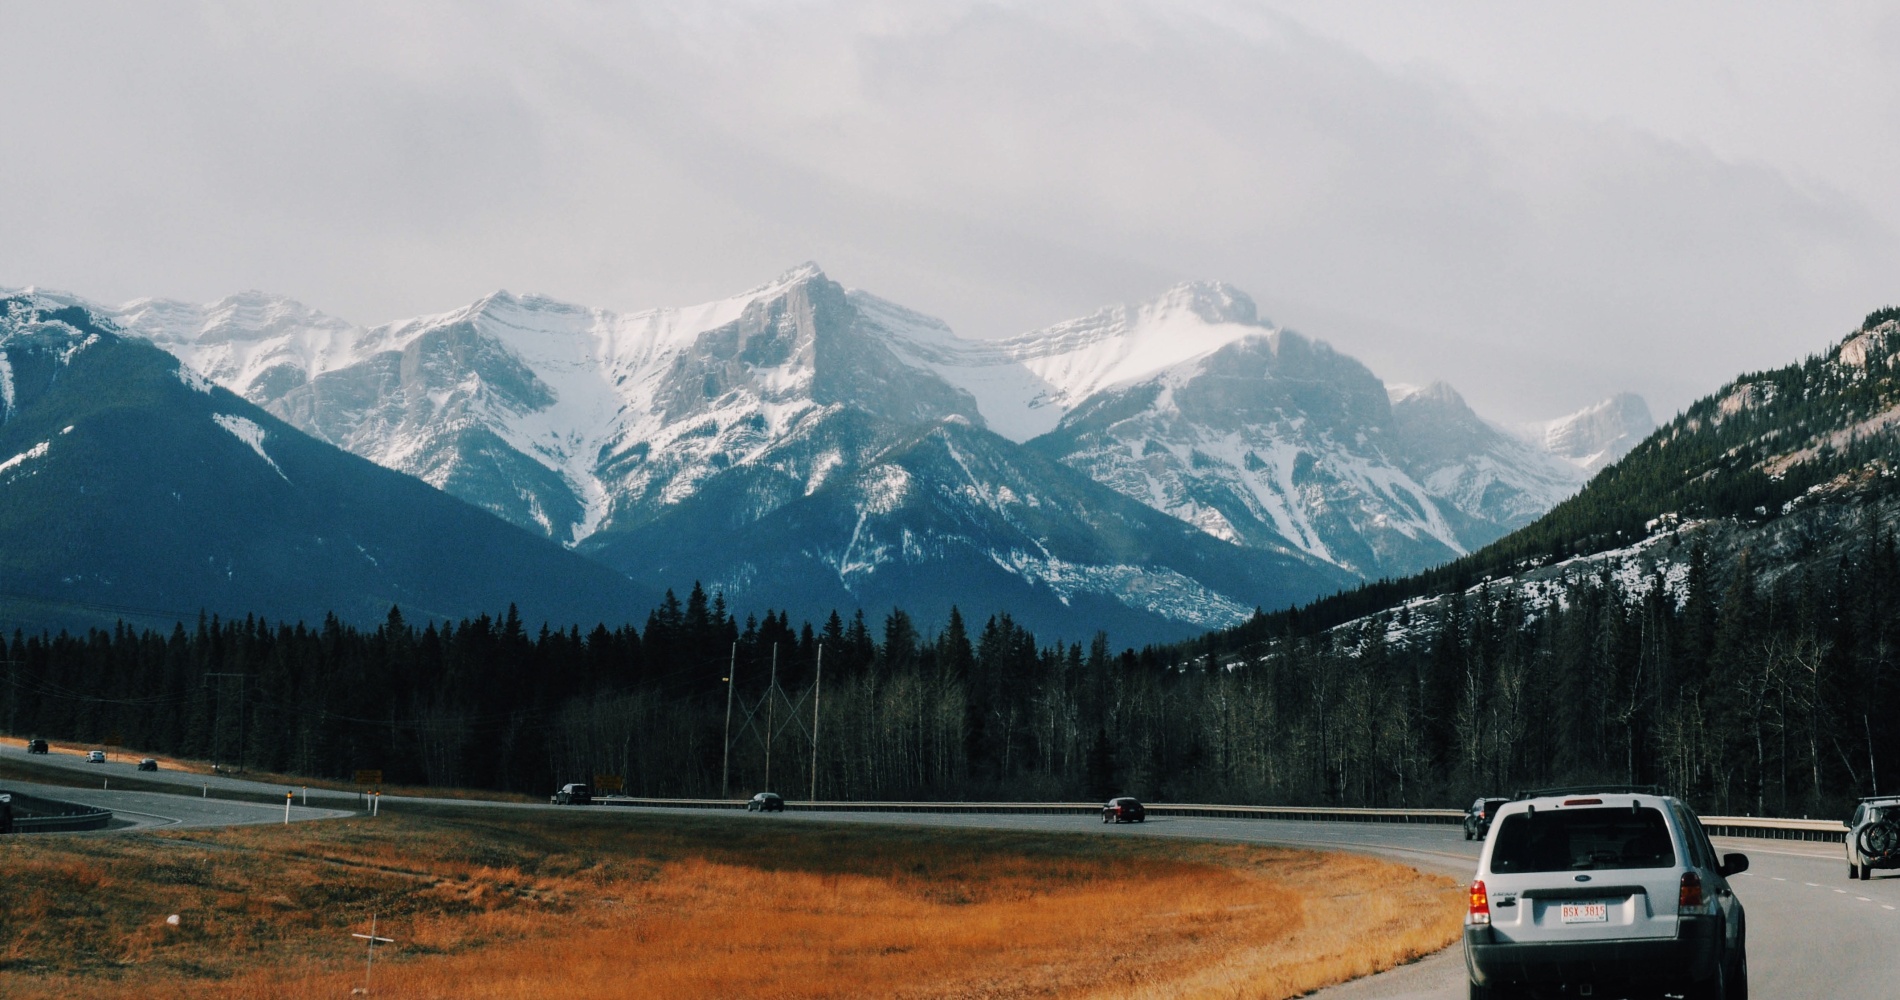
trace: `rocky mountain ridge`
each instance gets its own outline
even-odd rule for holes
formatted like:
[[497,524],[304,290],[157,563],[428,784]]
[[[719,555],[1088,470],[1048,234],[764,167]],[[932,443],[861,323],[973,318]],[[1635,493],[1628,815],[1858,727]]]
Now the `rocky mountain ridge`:
[[[1011,453],[996,469],[1062,468],[1193,528],[1217,546],[1195,559],[1254,561],[1289,574],[1272,599],[1316,594],[1353,579],[1402,574],[1458,556],[1530,520],[1582,483],[1586,471],[1485,422],[1445,386],[1391,398],[1376,376],[1326,345],[1263,321],[1249,298],[1230,286],[1200,282],[1004,341],[964,341],[939,321],[835,282],[809,264],[738,296],[701,306],[623,314],[501,292],[454,311],[363,330],[287,300],[249,293],[203,307],[147,299],[110,311],[118,322],[310,435],[407,474],[640,578],[654,581],[652,552],[669,551],[673,573],[714,577],[718,540],[694,529],[704,524],[731,538],[826,490],[890,477],[885,456],[942,428],[953,437],[998,436],[978,451],[1028,446],[1039,458]],[[1060,596],[1055,565],[1124,566],[1099,523],[1089,544],[1019,560],[1019,544],[970,534],[973,546],[1024,584]],[[940,495],[1069,495],[1085,489],[1076,480],[1004,487],[960,472],[935,484]],[[838,558],[829,582],[847,597],[885,591],[866,582],[887,567],[848,573]],[[830,535],[792,538],[802,552],[843,551],[856,530]],[[1207,605],[1252,608],[1263,592],[1224,594]],[[679,549],[677,538],[706,537],[701,557]],[[731,572],[734,600],[757,569]],[[898,545],[922,566],[935,556]]]

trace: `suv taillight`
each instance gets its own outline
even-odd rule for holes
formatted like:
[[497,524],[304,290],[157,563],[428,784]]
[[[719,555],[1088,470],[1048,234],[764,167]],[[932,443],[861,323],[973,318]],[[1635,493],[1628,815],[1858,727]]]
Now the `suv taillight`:
[[1689,871],[1682,875],[1680,883],[1678,907],[1680,911],[1698,909],[1704,906],[1704,896],[1702,882],[1697,872]]
[[1470,885],[1468,923],[1474,925],[1489,925],[1491,921],[1491,914],[1486,886],[1482,880],[1476,880]]

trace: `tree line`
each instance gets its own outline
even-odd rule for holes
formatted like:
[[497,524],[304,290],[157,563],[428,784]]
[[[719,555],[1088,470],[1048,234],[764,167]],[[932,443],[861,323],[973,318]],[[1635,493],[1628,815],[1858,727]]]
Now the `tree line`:
[[395,608],[378,628],[207,619],[163,631],[130,628],[10,638],[0,716],[13,734],[116,744],[254,770],[348,779],[356,769],[380,769],[389,783],[545,792],[563,782],[616,774],[635,795],[706,796],[766,790],[839,799],[1084,799],[1124,792],[1157,800],[1439,807],[1521,787],[1601,780],[1660,784],[1717,813],[1833,816],[1856,796],[1900,788],[1900,670],[1900,560],[1892,536],[1874,527],[1852,557],[1764,578],[1744,558],[1718,573],[1700,549],[1681,556],[1687,572],[1630,581],[1608,571],[1575,573],[1540,590],[1484,585],[1333,626],[1283,613],[1182,644],[1115,651],[1104,634],[1087,643],[1044,643],[1000,612],[974,627],[957,614],[928,635],[903,611],[795,624],[783,611],[741,620],[697,585],[683,603],[670,593],[642,627],[531,629],[512,611],[451,623],[411,623]]

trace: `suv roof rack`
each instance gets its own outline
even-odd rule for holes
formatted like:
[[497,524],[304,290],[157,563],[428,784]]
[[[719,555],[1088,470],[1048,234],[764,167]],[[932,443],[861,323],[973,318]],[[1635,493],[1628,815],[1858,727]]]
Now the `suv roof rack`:
[[1869,802],[1891,800],[1900,800],[1900,793],[1891,793],[1889,794],[1861,797],[1859,802]]
[[1581,794],[1640,794],[1658,796],[1668,794],[1658,785],[1609,784],[1587,784],[1549,788],[1519,790],[1514,799],[1521,800],[1533,798]]

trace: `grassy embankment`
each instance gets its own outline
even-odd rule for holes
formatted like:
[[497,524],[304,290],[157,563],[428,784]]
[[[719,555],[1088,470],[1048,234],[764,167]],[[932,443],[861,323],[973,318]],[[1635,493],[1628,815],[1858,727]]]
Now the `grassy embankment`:
[[595,812],[499,816],[461,807],[410,808],[402,815],[220,831],[0,838],[0,994],[18,1000],[59,997],[343,997],[363,981],[361,942],[348,937],[378,915],[378,931],[399,940],[376,963],[375,996],[420,998],[745,997],[1285,997],[1413,959],[1443,946],[1458,933],[1460,890],[1451,880],[1360,857],[1116,836],[1077,818],[1085,836],[791,823],[776,817],[695,817]]

